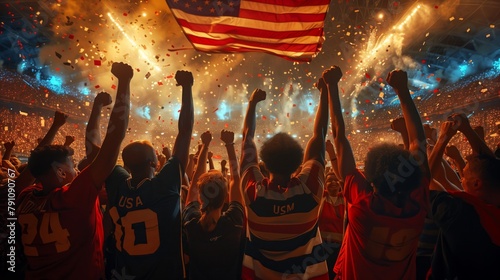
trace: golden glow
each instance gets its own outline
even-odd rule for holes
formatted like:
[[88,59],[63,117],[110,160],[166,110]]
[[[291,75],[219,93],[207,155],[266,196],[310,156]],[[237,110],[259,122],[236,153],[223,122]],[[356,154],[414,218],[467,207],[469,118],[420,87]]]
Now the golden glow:
[[107,14],[110,19],[115,25],[122,34],[139,53],[143,59],[153,66],[155,70],[160,71],[161,71],[161,68],[157,66],[154,62],[150,60],[148,56],[135,41],[131,38],[130,37],[121,26],[114,18],[111,14],[111,13],[108,12]]

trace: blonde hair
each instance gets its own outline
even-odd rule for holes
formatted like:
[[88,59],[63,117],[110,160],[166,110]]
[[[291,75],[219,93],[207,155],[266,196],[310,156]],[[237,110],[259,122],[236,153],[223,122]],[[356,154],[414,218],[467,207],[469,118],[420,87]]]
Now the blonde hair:
[[201,175],[197,182],[199,189],[199,197],[201,205],[201,211],[205,212],[216,209],[222,207],[228,192],[227,184],[227,180],[220,171],[216,170],[211,170]]

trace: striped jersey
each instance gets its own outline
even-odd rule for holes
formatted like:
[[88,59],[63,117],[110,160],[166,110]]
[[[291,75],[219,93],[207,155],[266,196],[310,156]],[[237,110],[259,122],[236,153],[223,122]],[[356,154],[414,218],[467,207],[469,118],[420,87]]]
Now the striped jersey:
[[251,165],[244,169],[242,179],[242,185],[244,189],[244,197],[248,220],[247,233],[247,241],[243,263],[242,279],[328,279],[327,265],[325,261],[327,257],[323,252],[322,242],[318,226],[318,220],[324,188],[324,167],[314,159],[305,162],[299,175],[292,177],[287,186],[283,187],[275,185],[269,179],[264,177],[257,164]]

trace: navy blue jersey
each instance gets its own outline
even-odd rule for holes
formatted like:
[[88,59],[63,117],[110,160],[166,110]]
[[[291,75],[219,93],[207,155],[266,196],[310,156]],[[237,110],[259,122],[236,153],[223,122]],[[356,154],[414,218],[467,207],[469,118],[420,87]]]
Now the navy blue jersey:
[[234,201],[230,202],[228,210],[223,213],[217,222],[215,229],[211,232],[207,232],[203,230],[199,222],[201,217],[200,204],[197,200],[187,205],[183,213],[184,227],[188,240],[190,251],[190,269],[189,273],[190,279],[237,279],[241,276],[242,253],[241,247],[244,218],[244,213],[243,206],[238,202]]
[[106,187],[109,203],[109,213],[113,221],[114,250],[116,250],[115,267],[111,274],[112,279],[182,279],[184,275],[183,267],[181,241],[180,191],[181,183],[181,169],[180,162],[172,156],[155,178],[146,179],[137,186],[130,186],[129,174],[122,166],[116,166],[106,182]]

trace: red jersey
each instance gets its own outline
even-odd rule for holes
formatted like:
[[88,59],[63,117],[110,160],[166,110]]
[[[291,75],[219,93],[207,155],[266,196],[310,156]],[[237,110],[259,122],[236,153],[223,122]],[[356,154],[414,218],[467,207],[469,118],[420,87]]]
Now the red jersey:
[[344,219],[345,207],[342,196],[334,197],[329,196],[327,192],[325,192],[325,199],[323,203],[322,209],[318,221],[319,227],[321,235],[323,241],[329,242],[342,243],[343,235],[343,227]]
[[97,279],[104,278],[102,217],[98,197],[99,190],[93,182],[87,169],[85,169],[70,183],[45,195],[40,195],[41,185],[36,185],[29,187],[22,191],[18,199],[18,221],[22,228],[22,241],[28,264],[26,272],[26,279]]
[[384,197],[374,193],[369,183],[362,174],[358,170],[346,177],[344,194],[348,209],[348,218],[349,222],[339,255],[334,270],[337,274],[338,279],[416,279],[416,251],[420,234],[423,228],[424,222],[428,207],[428,178],[424,178],[421,185],[410,193],[410,201],[402,208],[397,207]]

